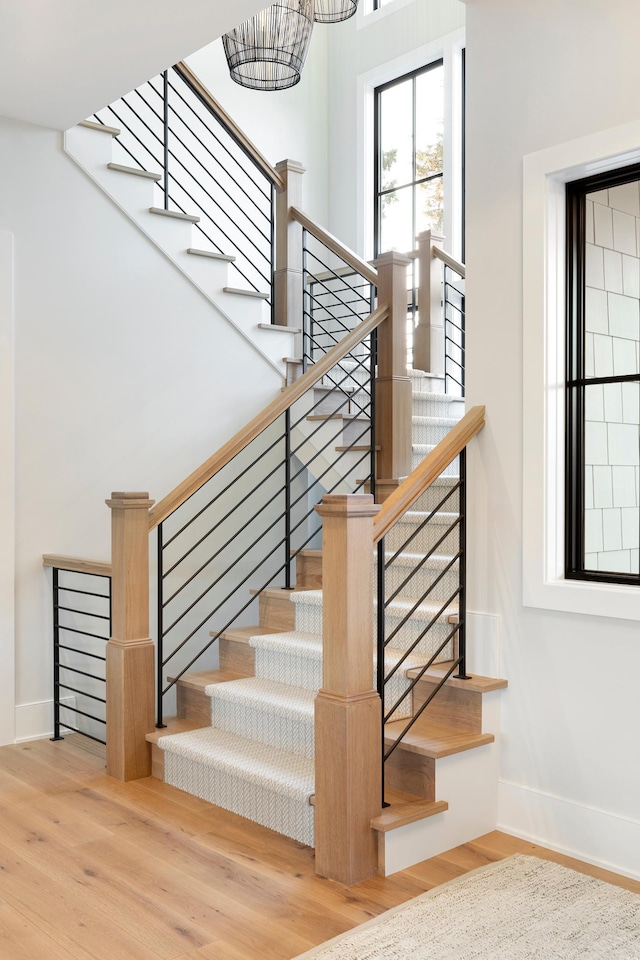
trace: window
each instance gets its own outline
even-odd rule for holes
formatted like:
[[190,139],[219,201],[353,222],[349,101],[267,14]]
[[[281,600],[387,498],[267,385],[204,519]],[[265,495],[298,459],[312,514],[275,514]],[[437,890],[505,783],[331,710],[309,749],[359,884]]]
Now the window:
[[567,284],[565,561],[567,578],[640,585],[640,205],[640,165],[567,183]]
[[419,70],[377,88],[375,92],[375,153],[374,188],[375,192],[374,247],[376,254],[393,249],[405,252],[415,249],[417,233],[429,228],[440,235],[443,230],[444,198],[444,63],[440,60]]

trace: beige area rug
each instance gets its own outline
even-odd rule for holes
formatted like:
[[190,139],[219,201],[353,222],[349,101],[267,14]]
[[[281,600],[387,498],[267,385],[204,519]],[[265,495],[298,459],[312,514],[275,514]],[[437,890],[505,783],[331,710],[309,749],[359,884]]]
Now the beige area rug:
[[551,862],[524,855],[516,855],[472,872],[406,903],[300,956],[297,960],[441,960],[587,960],[640,960],[640,895],[584,875]]

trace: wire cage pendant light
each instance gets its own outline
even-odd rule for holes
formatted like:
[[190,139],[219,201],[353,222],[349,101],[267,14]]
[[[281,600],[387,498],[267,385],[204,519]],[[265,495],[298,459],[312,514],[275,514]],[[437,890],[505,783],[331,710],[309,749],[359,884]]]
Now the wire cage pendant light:
[[223,45],[231,77],[237,83],[250,89],[269,90],[280,90],[289,88],[299,82],[309,46],[314,20],[314,0],[279,0],[223,36]]
[[358,0],[315,0],[314,21],[322,23],[333,23],[348,19],[355,14],[358,4]]

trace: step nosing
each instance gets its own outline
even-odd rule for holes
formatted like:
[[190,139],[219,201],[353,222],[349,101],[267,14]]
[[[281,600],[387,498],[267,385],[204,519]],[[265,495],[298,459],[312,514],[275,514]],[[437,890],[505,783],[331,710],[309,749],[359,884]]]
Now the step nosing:
[[155,181],[156,182],[162,178],[162,174],[144,170],[145,169],[132,167],[112,162],[107,164],[107,168],[113,171],[119,172]]
[[155,215],[164,216],[170,218],[186,221],[196,224],[201,220],[199,216],[184,213],[180,211],[167,210],[153,206],[149,208],[149,212]]

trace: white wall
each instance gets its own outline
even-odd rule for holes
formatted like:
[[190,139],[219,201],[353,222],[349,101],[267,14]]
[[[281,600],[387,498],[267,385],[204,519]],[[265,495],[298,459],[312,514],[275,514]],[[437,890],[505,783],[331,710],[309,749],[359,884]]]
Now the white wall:
[[[640,71],[636,40],[640,23],[640,10],[624,0],[535,0],[475,0],[467,5],[467,238],[468,402],[487,404],[487,423],[470,464],[476,481],[471,507],[470,605],[500,614],[505,673],[510,685],[504,701],[500,825],[507,830],[634,875],[640,875],[640,755],[636,679],[640,671],[640,631],[636,621],[562,613],[522,606],[523,469],[523,289],[522,220],[523,156],[638,119]],[[542,483],[542,450],[527,466],[530,482]],[[543,322],[542,311],[529,322]]]
[[14,712],[14,630],[15,622],[14,599],[14,457],[15,446],[14,423],[14,346],[13,289],[13,238],[10,232],[0,230],[0,743],[13,742],[15,721]]
[[[103,503],[112,490],[147,490],[159,500],[278,393],[282,379],[235,331],[62,151],[62,134],[12,121],[0,121],[2,180],[0,191],[0,230],[13,232],[15,295],[15,421],[10,402],[0,404],[0,444],[10,455],[12,430],[15,424],[16,628],[16,737],[46,734],[51,700],[51,645],[50,574],[40,567],[43,552],[109,559],[109,510]],[[10,328],[4,293],[0,311],[0,346],[3,371],[10,353]],[[1,489],[10,488],[10,473],[2,463]],[[3,575],[10,551],[3,542],[0,560]],[[3,279],[10,272],[2,243]],[[4,582],[2,600],[11,597],[11,586]],[[7,642],[4,618],[1,642]]]
[[[231,80],[220,39],[187,58],[188,63],[210,91],[269,161],[274,165],[284,159],[298,160],[306,167],[303,192],[305,211],[322,225],[327,226],[328,212],[328,112],[327,43],[329,26],[315,24],[309,51],[300,82],[288,90],[272,92],[247,90]],[[333,31],[343,30],[345,24],[333,25]]]
[[372,250],[373,162],[373,87],[400,76],[442,56],[444,37],[463,30],[466,7],[456,0],[412,0],[365,15],[366,6],[363,0],[356,16],[334,28],[329,40],[329,146],[330,152],[329,181],[330,185],[329,204],[330,230],[363,256],[371,256]]

